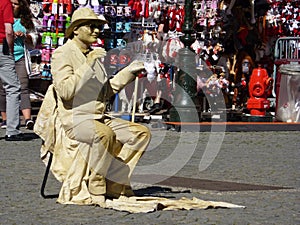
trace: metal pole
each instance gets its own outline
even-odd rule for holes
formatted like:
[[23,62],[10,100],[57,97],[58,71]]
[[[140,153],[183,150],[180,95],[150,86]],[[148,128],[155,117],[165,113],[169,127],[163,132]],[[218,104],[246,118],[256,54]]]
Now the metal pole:
[[177,63],[180,70],[176,76],[175,81],[177,85],[175,90],[173,106],[170,110],[170,122],[199,122],[199,118],[198,111],[196,107],[194,107],[198,105],[196,101],[197,93],[196,70],[196,65],[195,58],[196,54],[190,49],[191,44],[195,41],[194,37],[192,35],[194,31],[193,28],[193,0],[185,0],[185,14],[184,23],[182,29],[184,35],[179,38],[183,43],[185,47],[178,51],[178,58]]

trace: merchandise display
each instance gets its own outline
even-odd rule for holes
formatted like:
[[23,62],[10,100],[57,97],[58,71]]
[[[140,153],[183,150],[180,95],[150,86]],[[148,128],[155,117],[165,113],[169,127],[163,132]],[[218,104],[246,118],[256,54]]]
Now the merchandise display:
[[[270,77],[274,71],[274,48],[276,40],[281,37],[297,37],[300,33],[300,18],[299,1],[293,0],[244,0],[197,0],[193,1],[193,11],[192,32],[193,43],[189,46],[185,46],[181,40],[184,35],[185,2],[181,0],[48,0],[36,0],[31,2],[31,9],[36,21],[36,27],[40,35],[40,43],[37,48],[31,52],[33,69],[32,78],[38,78],[51,81],[51,56],[54,50],[66,41],[64,37],[65,29],[69,26],[72,13],[75,9],[82,7],[92,8],[97,15],[105,17],[108,22],[94,47],[104,47],[108,53],[104,63],[111,76],[121,69],[135,58],[141,57],[146,59],[149,54],[155,56],[152,62],[154,71],[152,79],[157,87],[141,86],[143,90],[138,97],[144,104],[140,103],[139,112],[157,112],[158,106],[167,107],[163,102],[154,103],[159,96],[152,89],[158,90],[161,80],[167,86],[168,93],[163,93],[162,96],[168,96],[165,102],[173,101],[172,90],[175,86],[176,71],[181,69],[175,66],[178,59],[178,50],[187,47],[195,54],[195,67],[199,73],[197,75],[197,92],[200,97],[212,98],[211,89],[211,79],[222,80],[222,85],[215,85],[216,93],[224,95],[227,108],[247,112],[247,98],[237,105],[232,100],[242,96],[234,96],[235,89],[249,85],[249,78],[236,82],[235,75],[239,54],[244,51],[254,60],[256,68],[259,65],[264,68]],[[162,79],[162,69],[160,65],[164,65],[169,69],[167,79]],[[214,110],[218,111],[218,107],[212,106],[212,103],[207,103],[208,106],[201,109],[208,111]],[[139,78],[149,79],[151,75],[146,73]],[[299,52],[299,46],[295,45],[292,51]],[[118,106],[114,111],[121,111],[122,106]],[[156,107],[155,111],[151,109],[151,105]],[[153,101],[149,106],[149,98]],[[246,92],[246,97],[250,97]],[[213,100],[209,102],[217,102]]]

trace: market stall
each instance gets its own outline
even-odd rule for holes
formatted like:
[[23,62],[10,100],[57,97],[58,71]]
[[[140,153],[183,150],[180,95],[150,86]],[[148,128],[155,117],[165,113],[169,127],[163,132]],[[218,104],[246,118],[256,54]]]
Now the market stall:
[[[133,86],[111,100],[109,110],[116,112],[130,112],[133,104],[138,104],[137,112],[155,115],[167,115],[175,99],[174,92],[176,88],[176,78],[180,69],[178,65],[178,51],[185,47],[182,41],[184,34],[185,2],[181,0],[176,1],[168,0],[116,0],[112,1],[100,0],[46,0],[42,1],[31,1],[31,7],[36,23],[36,28],[40,35],[40,41],[35,50],[31,52],[33,68],[31,77],[32,97],[42,101],[42,97],[51,81],[51,53],[65,42],[64,31],[69,25],[72,12],[79,7],[91,7],[97,15],[105,17],[109,22],[105,27],[95,46],[104,48],[109,52],[104,63],[111,76],[134,58],[143,58],[147,65],[147,72],[140,76],[139,90],[137,98],[138,102],[132,103],[132,94]],[[276,0],[258,0],[254,1],[230,0],[225,1],[214,0],[209,1],[199,0],[193,2],[193,12],[190,16],[193,30],[191,35],[193,42],[188,47],[195,56],[195,68],[196,92],[198,100],[196,106],[201,121],[211,117],[211,112],[225,110],[230,120],[240,120],[243,113],[248,113],[247,104],[249,97],[248,88],[252,70],[259,65],[266,70],[268,75],[274,77],[274,63],[277,57],[274,53],[277,39],[283,37],[295,37],[300,35],[300,22],[299,1],[291,0],[280,1]],[[245,71],[241,65],[246,54],[253,62],[253,67]],[[275,110],[276,97],[274,92],[266,97],[271,99],[270,109],[266,112],[272,114]],[[299,44],[295,44],[293,50],[298,60]],[[219,103],[220,98],[225,104]],[[130,106],[126,109],[125,104]]]

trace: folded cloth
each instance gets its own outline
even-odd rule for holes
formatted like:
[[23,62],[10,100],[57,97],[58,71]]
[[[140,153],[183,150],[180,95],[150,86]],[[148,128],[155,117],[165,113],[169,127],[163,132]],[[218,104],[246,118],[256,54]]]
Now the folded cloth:
[[160,210],[187,210],[198,209],[219,208],[245,208],[245,206],[237,205],[225,202],[215,201],[205,201],[194,197],[191,199],[183,197],[180,199],[172,199],[157,197],[135,197],[137,196],[129,197],[121,196],[120,198],[111,200],[107,199],[105,203],[105,208],[108,208],[120,211],[126,211],[132,213],[145,213],[152,212]]

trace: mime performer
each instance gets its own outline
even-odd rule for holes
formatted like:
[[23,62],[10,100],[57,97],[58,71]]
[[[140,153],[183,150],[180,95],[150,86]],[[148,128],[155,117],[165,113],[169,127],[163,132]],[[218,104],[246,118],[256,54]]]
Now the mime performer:
[[53,84],[49,87],[37,118],[34,130],[43,140],[41,151],[41,159],[46,159],[49,151],[53,153],[53,160],[51,170],[57,179],[63,183],[57,201],[64,204],[94,204],[104,206],[106,198],[117,198],[122,195],[127,196],[134,195],[130,185],[130,177],[138,161],[143,154],[149,143],[151,135],[149,129],[143,125],[112,117],[105,113],[105,102],[136,78],[139,73],[144,69],[144,63],[140,61],[133,61],[118,73],[112,77],[107,74],[102,63],[107,52],[102,48],[92,49],[91,45],[97,40],[103,26],[107,21],[93,12],[90,8],[81,8],[74,11],[70,25],[66,31],[67,42],[62,46],[56,49],[52,57],[51,64],[53,79]]

